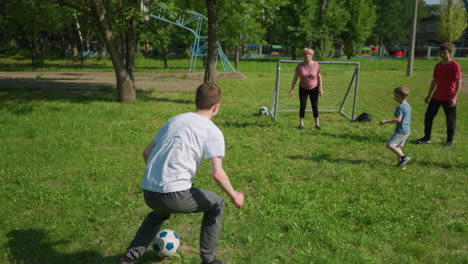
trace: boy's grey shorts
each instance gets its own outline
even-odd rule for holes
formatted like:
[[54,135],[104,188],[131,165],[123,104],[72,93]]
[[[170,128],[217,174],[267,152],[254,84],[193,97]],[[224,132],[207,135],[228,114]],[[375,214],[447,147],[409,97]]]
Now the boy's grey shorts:
[[387,145],[396,146],[398,146],[403,147],[406,141],[409,136],[409,132],[408,134],[403,134],[395,132],[392,135],[387,142]]

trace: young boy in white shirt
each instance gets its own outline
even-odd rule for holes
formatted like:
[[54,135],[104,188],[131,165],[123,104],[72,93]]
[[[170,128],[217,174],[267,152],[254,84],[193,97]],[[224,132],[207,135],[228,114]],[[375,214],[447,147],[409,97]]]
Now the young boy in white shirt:
[[234,190],[222,166],[222,159],[225,154],[224,136],[221,130],[210,120],[218,113],[220,106],[221,91],[214,83],[204,83],[198,87],[196,94],[196,111],[178,115],[170,119],[159,131],[152,141],[148,144],[143,153],[146,166],[141,187],[143,189],[145,202],[153,211],[149,213],[141,225],[127,251],[119,260],[119,264],[134,263],[145,252],[164,222],[174,213],[204,213],[200,238],[200,252],[203,264],[223,264],[227,261],[215,259],[215,249],[222,221],[225,204],[223,198],[217,194],[208,190],[194,188],[192,184],[203,159],[209,159],[211,166],[211,175],[231,199],[237,208],[241,208],[244,201],[244,195]]

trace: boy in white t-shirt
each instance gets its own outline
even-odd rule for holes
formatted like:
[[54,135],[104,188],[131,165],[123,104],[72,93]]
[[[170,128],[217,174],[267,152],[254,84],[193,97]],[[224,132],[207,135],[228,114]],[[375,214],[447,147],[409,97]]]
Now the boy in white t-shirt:
[[200,238],[200,252],[203,264],[222,264],[227,262],[215,259],[215,250],[218,234],[221,226],[225,204],[222,197],[212,191],[191,187],[203,159],[210,159],[211,173],[214,179],[229,196],[237,208],[241,208],[244,201],[244,195],[234,190],[222,166],[222,159],[225,154],[224,136],[221,130],[210,120],[219,112],[221,93],[220,89],[213,83],[204,83],[198,87],[196,94],[196,111],[178,115],[170,119],[159,131],[152,141],[148,144],[143,153],[146,166],[141,187],[143,189],[145,202],[153,211],[149,213],[141,225],[125,254],[120,258],[118,264],[133,263],[145,252],[164,222],[174,213],[204,213]]

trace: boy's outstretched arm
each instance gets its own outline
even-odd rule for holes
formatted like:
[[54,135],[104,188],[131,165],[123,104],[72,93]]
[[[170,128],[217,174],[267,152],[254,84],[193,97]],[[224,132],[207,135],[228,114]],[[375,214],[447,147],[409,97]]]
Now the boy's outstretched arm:
[[229,196],[237,208],[242,208],[242,206],[244,202],[244,198],[243,194],[234,190],[227,175],[226,174],[222,166],[222,161],[221,157],[213,157],[210,159],[211,165],[211,173],[213,177],[216,181],[221,187]]
[[398,115],[400,116],[396,116],[395,119],[389,120],[383,120],[379,121],[379,124],[384,125],[382,124],[393,123],[400,123],[402,119],[402,115]]

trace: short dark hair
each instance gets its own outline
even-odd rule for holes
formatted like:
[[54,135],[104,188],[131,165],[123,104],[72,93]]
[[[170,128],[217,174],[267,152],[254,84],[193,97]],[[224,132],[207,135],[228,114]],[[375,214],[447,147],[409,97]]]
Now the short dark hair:
[[219,103],[221,98],[221,91],[219,87],[215,84],[213,83],[205,82],[198,87],[196,93],[196,99],[195,101],[197,109],[202,110],[206,110],[210,109],[214,105]]
[[451,43],[445,42],[446,43],[442,43],[439,47],[439,50],[442,51],[448,51],[451,55],[453,50],[453,45]]
[[399,86],[401,87],[397,87],[394,89],[394,93],[402,98],[406,99],[407,98],[409,94],[409,90],[408,88],[404,86]]

